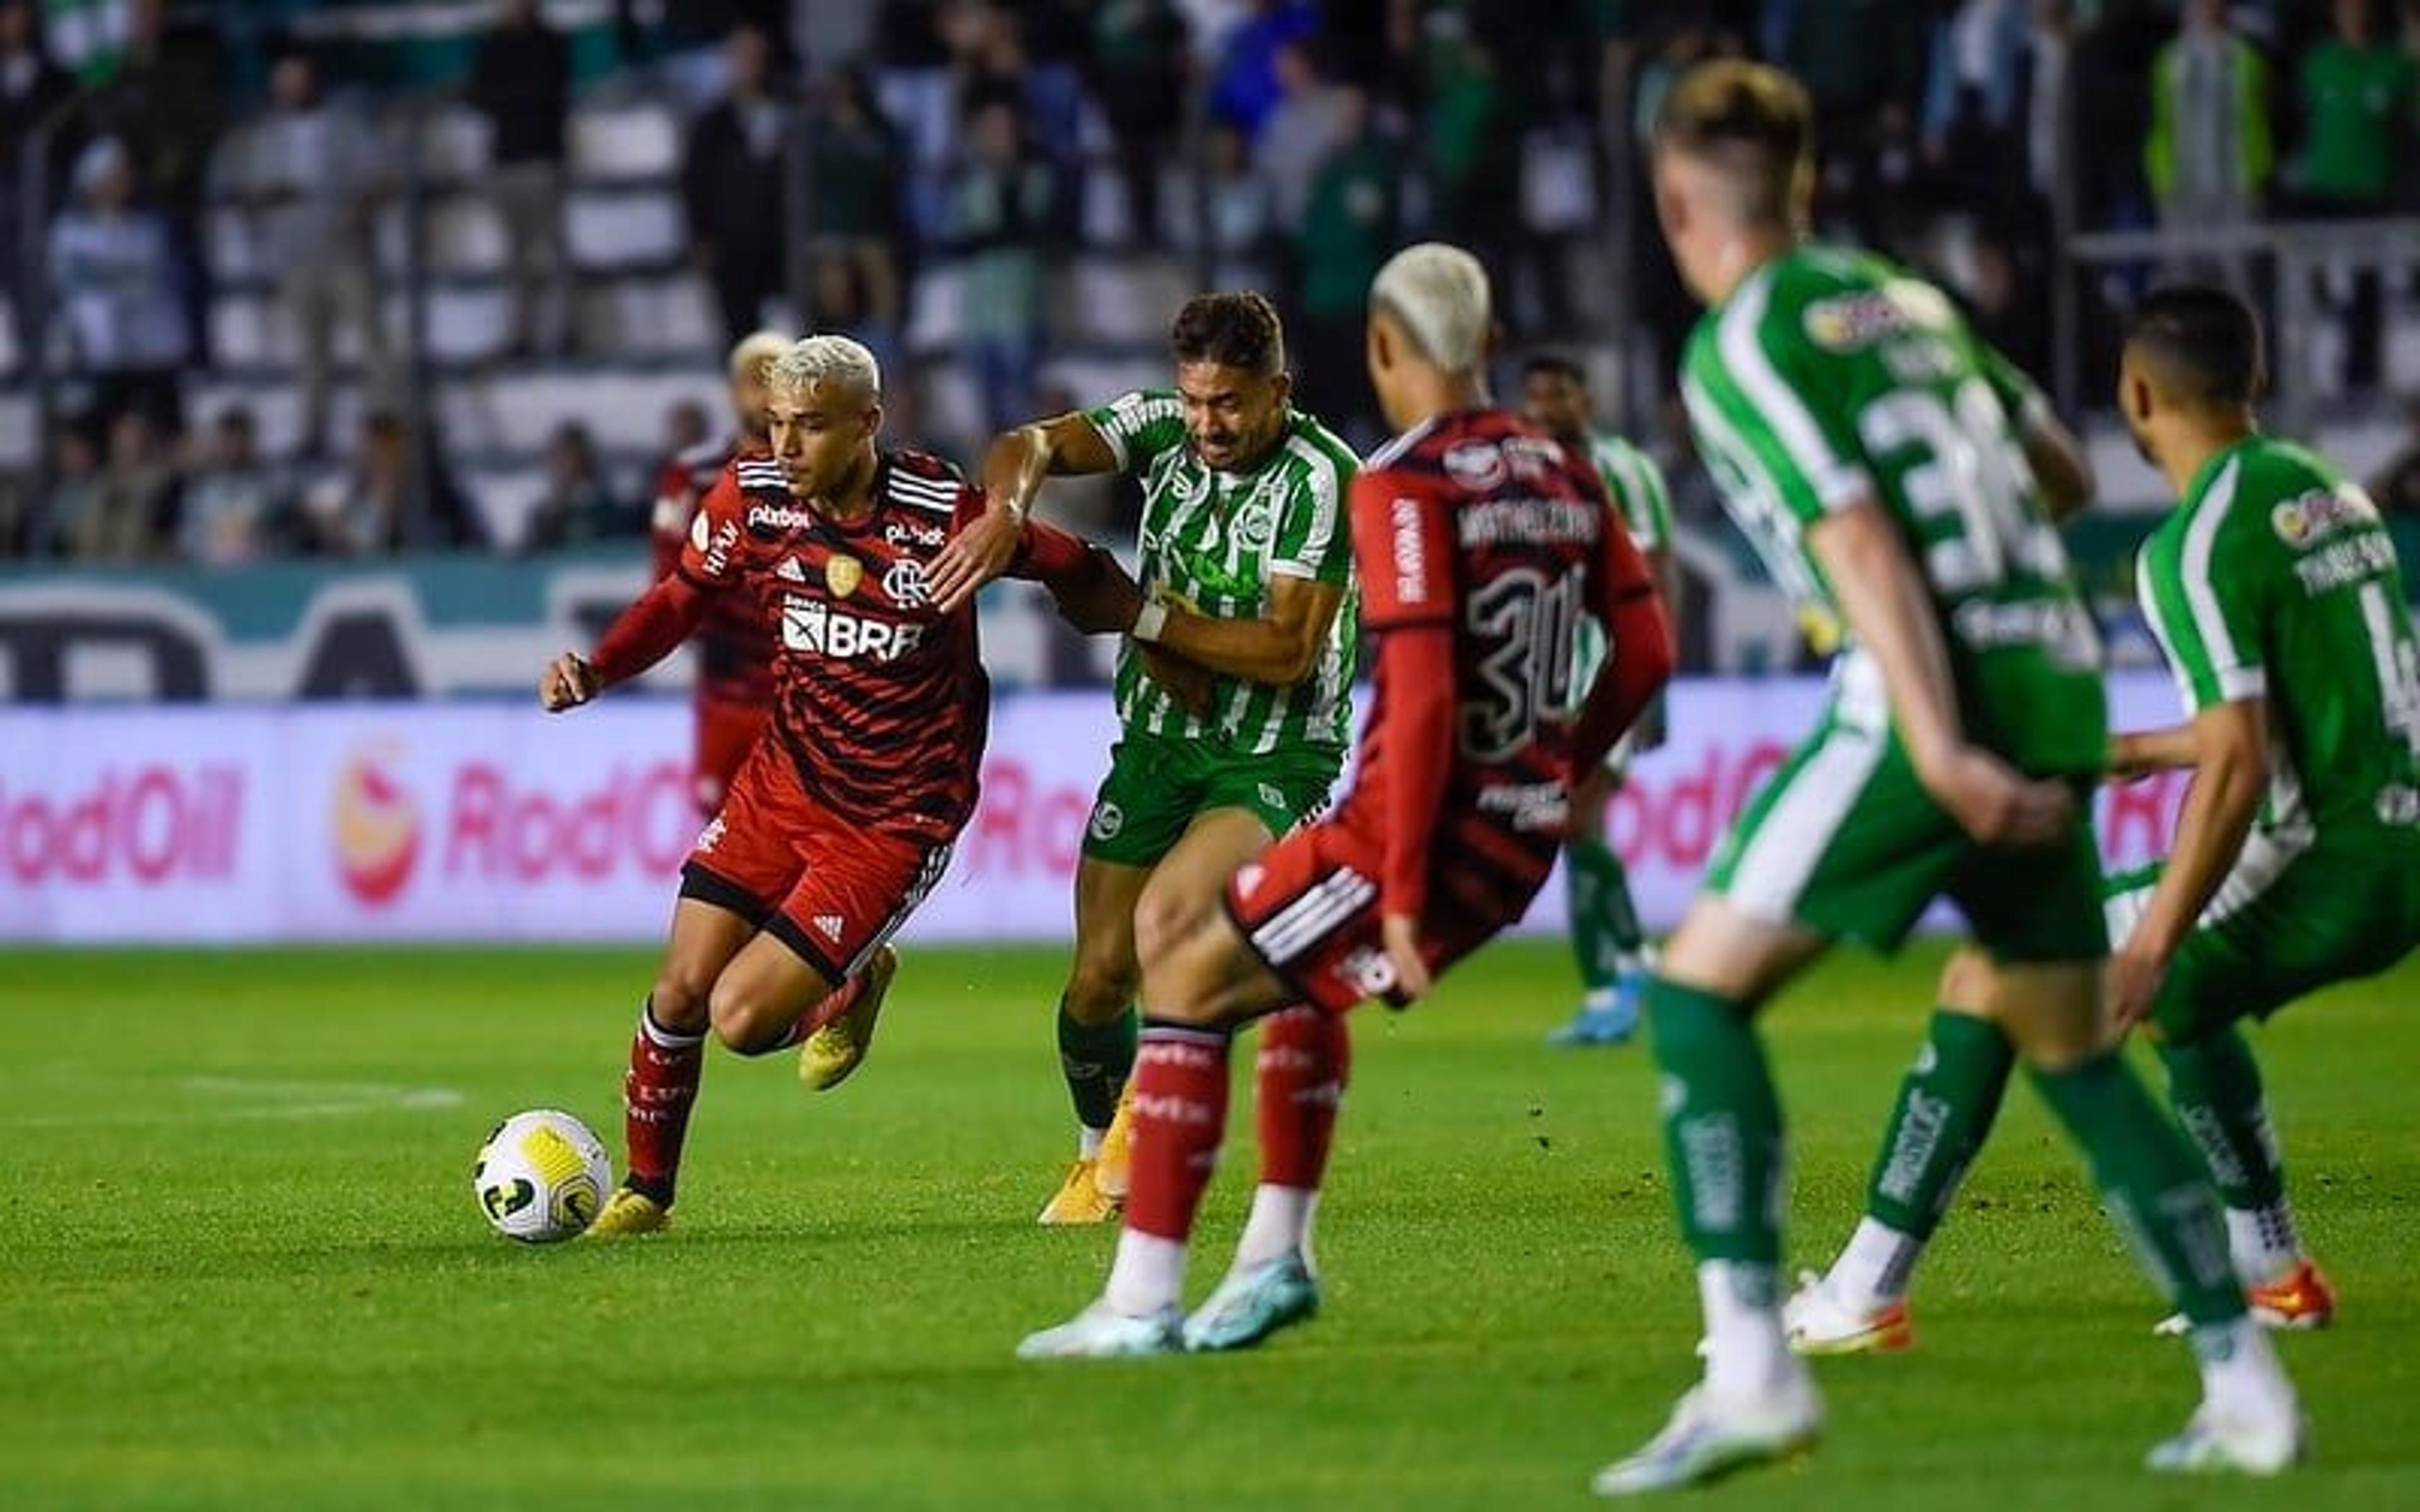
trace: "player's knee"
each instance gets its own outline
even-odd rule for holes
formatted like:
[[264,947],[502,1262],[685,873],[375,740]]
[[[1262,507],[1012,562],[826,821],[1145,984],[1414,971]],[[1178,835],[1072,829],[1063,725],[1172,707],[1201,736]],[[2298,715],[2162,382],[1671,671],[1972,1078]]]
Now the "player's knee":
[[786,1025],[773,1012],[773,1006],[763,992],[728,975],[715,984],[708,1000],[708,1017],[714,1037],[727,1049],[742,1056],[759,1054],[779,1039]]
[[669,965],[659,976],[651,992],[648,1008],[657,1023],[664,1028],[679,1034],[704,1033],[709,1026],[710,981],[697,981],[692,974]]
[[1079,950],[1064,996],[1070,1016],[1081,1024],[1103,1024],[1122,1013],[1133,1000],[1140,985],[1140,968],[1132,957],[1107,948]]
[[1154,886],[1146,888],[1136,908],[1135,932],[1139,956],[1147,963],[1177,949],[1213,916],[1216,901],[1196,896],[1188,889]]

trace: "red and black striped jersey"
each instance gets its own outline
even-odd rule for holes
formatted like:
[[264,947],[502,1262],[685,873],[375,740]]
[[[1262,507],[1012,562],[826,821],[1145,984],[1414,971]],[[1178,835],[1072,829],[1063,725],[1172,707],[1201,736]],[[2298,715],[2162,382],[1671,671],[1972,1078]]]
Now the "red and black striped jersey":
[[927,569],[952,535],[982,513],[983,499],[947,461],[917,452],[881,452],[866,517],[844,525],[792,496],[777,465],[734,464],[708,492],[692,523],[676,568],[684,581],[748,607],[772,640],[776,702],[768,734],[782,744],[808,791],[835,813],[865,825],[953,838],[973,809],[989,702],[971,606],[945,618],[933,608],[926,585]]
[[1391,687],[1384,638],[1417,626],[1450,630],[1452,733],[1438,801],[1428,832],[1412,854],[1426,857],[1427,892],[1481,918],[1517,916],[1551,869],[1568,827],[1578,709],[1590,691],[1579,657],[1582,620],[1610,627],[1617,600],[1652,591],[1643,560],[1628,539],[1591,462],[1508,411],[1487,409],[1441,416],[1409,432],[1367,460],[1352,489],[1352,535],[1365,626],[1382,639],[1373,711],[1364,732],[1356,786],[1340,810],[1340,821],[1373,839],[1386,834],[1390,782],[1420,782],[1427,758],[1389,749],[1389,703],[1411,696]]
[[[740,598],[727,598],[715,606],[694,638],[699,658],[695,694],[699,702],[766,706],[774,695],[773,642],[761,615]],[[760,448],[743,449],[736,437],[703,443],[668,458],[659,471],[650,523],[654,573],[658,579],[675,571],[702,501],[729,469],[747,463],[773,469],[769,453]]]

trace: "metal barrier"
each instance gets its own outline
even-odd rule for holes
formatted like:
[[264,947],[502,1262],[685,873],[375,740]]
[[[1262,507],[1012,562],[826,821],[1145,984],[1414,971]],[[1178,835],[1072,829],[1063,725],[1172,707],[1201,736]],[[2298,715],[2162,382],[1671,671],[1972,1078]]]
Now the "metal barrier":
[[2229,280],[2267,311],[2270,395],[2266,408],[2280,429],[2289,434],[2309,433],[2321,397],[2311,388],[2312,348],[2321,313],[2316,291],[2321,273],[2343,270],[2373,272],[2381,278],[2420,270],[2420,217],[2354,221],[2277,221],[2186,231],[2171,229],[2086,233],[2065,239],[2057,248],[2054,385],[2060,406],[2071,414],[2092,390],[2081,367],[2089,341],[2086,324],[2090,280],[2101,271],[2148,264],[2147,278],[2157,279],[2157,269],[2222,268]]

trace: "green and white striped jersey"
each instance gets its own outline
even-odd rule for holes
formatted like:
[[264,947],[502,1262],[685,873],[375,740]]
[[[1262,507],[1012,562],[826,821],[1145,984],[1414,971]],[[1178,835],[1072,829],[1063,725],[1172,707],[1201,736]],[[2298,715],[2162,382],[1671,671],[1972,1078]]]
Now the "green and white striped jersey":
[[[2098,772],[2105,759],[2106,719],[2099,638],[2023,451],[2024,429],[2046,403],[2032,384],[1977,337],[1939,290],[1884,260],[1857,252],[1809,244],[1760,267],[1697,326],[1683,361],[1683,392],[1700,449],[1732,515],[1778,580],[1805,603],[1838,616],[1837,605],[1803,534],[1831,512],[1869,498],[1889,515],[1932,594],[1968,736],[2035,774]],[[1876,668],[1852,643],[1836,671],[1838,717],[1878,730],[1889,716]]]
[[1146,594],[1158,589],[1211,617],[1250,619],[1265,614],[1271,579],[1290,577],[1345,587],[1348,594],[1310,676],[1288,688],[1226,676],[1218,677],[1213,717],[1193,716],[1144,675],[1139,652],[1130,641],[1122,652],[1116,678],[1117,704],[1125,733],[1202,742],[1239,753],[1262,754],[1306,747],[1343,747],[1349,739],[1350,687],[1357,647],[1357,616],[1351,591],[1348,491],[1359,463],[1351,448],[1311,417],[1295,410],[1275,450],[1250,471],[1229,473],[1202,463],[1187,440],[1180,396],[1172,391],[1135,391],[1087,414],[1117,459],[1119,471],[1139,479],[1143,492],[1139,576]]
[[2420,844],[2420,657],[2395,546],[2368,497],[2320,456],[2281,440],[2252,435],[2226,449],[2200,469],[2179,508],[2147,542],[2137,560],[2137,594],[2168,659],[2188,714],[2245,698],[2266,701],[2273,787],[2257,824],[2291,841],[2321,841],[2337,849],[2410,851]]
[[1646,453],[1621,437],[1606,433],[1591,439],[1590,458],[1617,507],[1635,544],[1645,553],[1670,548],[1672,542],[1671,510],[1666,482],[1661,469]]

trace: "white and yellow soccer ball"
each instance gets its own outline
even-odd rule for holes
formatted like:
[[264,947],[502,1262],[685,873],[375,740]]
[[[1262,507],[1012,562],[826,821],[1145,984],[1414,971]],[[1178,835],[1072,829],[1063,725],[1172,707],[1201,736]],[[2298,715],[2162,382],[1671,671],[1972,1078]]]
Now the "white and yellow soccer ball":
[[590,1225],[612,1187],[612,1168],[605,1147],[579,1119],[559,1110],[538,1109],[518,1113],[497,1126],[479,1151],[473,1173],[474,1196],[492,1227],[508,1238],[526,1243],[550,1243],[575,1237]]

